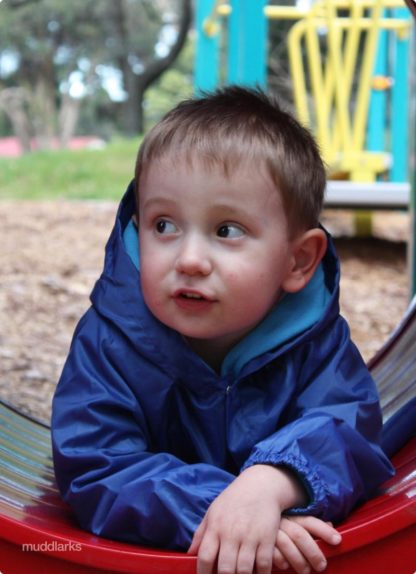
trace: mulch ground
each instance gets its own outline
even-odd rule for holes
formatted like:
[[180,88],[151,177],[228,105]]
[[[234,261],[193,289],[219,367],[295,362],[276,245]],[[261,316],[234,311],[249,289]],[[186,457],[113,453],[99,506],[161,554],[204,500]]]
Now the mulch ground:
[[[105,244],[112,227],[117,205],[109,202],[23,202],[1,201],[0,209],[0,397],[42,420],[49,421],[51,399],[67,353],[75,325],[89,304],[89,294],[101,271]],[[350,212],[326,211],[322,221],[336,237],[336,245],[342,264],[341,311],[350,323],[353,338],[366,360],[372,356],[388,337],[405,311],[409,297],[406,251],[409,222],[406,213],[376,213],[374,217],[374,238],[360,239],[353,237],[353,217]]]

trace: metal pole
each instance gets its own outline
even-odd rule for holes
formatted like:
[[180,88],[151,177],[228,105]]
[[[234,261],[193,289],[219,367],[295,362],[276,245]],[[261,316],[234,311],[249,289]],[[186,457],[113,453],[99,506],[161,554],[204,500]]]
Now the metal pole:
[[[395,182],[406,181],[408,176],[409,140],[409,128],[408,107],[406,103],[409,99],[409,42],[410,30],[403,32],[399,32],[394,46],[394,82],[392,87],[391,132],[393,163],[391,174],[391,181]],[[395,18],[404,19],[408,18],[408,10],[404,8],[402,9],[394,10],[393,14]]]
[[[412,44],[412,48],[410,57],[411,83],[413,89],[410,92],[411,96],[409,105],[410,123],[413,127],[413,132],[410,137],[410,144],[408,148],[409,158],[408,167],[409,165],[409,179],[411,186],[410,216],[411,222],[408,259],[409,263],[410,287],[410,300],[416,293],[416,84],[416,59],[414,56],[414,51],[416,47],[416,42],[415,25],[413,25]],[[403,101],[403,105],[407,104]]]

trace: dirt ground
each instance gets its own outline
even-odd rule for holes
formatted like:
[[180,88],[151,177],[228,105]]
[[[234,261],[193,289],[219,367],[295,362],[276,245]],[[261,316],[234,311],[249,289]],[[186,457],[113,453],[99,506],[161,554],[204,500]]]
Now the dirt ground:
[[[89,294],[101,271],[105,243],[112,227],[117,204],[106,202],[22,202],[2,201],[0,205],[0,397],[43,420],[49,421],[51,398],[62,368],[76,323],[89,304]],[[353,237],[353,218],[350,212],[330,211],[324,213],[323,222],[334,235],[342,264],[341,309],[351,326],[353,338],[366,360],[372,356],[387,338],[408,305],[408,277],[406,263],[406,245],[409,223],[406,213],[375,213],[373,220],[375,238],[363,240]]]

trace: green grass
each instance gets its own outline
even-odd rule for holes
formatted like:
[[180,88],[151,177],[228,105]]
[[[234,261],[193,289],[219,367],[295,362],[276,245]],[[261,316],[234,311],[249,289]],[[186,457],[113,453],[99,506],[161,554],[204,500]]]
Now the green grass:
[[78,199],[116,200],[120,199],[130,181],[133,177],[135,160],[140,140],[120,140],[108,144],[103,150],[62,150],[51,152],[38,152],[26,155],[19,158],[0,158],[0,199],[33,200]]

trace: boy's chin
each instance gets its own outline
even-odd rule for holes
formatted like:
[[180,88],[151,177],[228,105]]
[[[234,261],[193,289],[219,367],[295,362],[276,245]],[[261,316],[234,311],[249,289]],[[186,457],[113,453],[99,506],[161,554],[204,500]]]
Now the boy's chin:
[[187,334],[183,333],[183,337],[190,343],[202,347],[221,350],[229,350],[245,337],[248,331],[244,331],[244,333],[227,333],[221,332],[211,333],[196,332]]

